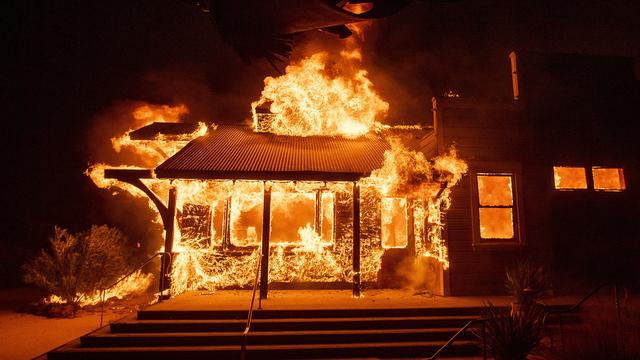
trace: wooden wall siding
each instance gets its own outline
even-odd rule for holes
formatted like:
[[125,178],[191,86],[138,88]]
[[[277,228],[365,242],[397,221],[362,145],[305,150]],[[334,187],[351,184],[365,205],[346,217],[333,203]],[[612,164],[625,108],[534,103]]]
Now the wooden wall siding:
[[[451,145],[455,145],[459,157],[469,162],[470,166],[474,166],[474,161],[521,162],[527,161],[532,144],[531,137],[522,106],[513,102],[499,103],[483,103],[475,101],[442,99],[436,103],[436,134],[439,154],[447,152]],[[504,271],[524,248],[520,247],[497,250],[474,248],[472,240],[473,230],[471,213],[472,209],[472,196],[470,179],[467,175],[452,192],[452,203],[447,215],[445,232],[449,249],[450,262],[449,279],[449,294],[454,296],[499,294],[504,293]]]
[[437,137],[435,133],[433,133],[421,139],[419,145],[419,149],[427,158],[431,158],[437,155]]

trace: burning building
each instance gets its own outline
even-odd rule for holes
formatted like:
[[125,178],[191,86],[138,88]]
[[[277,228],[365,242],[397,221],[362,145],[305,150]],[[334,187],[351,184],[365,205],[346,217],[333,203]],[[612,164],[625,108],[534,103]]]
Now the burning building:
[[[453,156],[445,156],[429,161],[418,151],[410,150],[399,142],[390,142],[375,134],[353,138],[334,136],[294,136],[255,131],[248,126],[211,126],[206,135],[195,139],[154,169],[110,169],[105,171],[106,177],[132,184],[145,192],[158,207],[166,232],[165,251],[176,254],[171,273],[174,292],[201,287],[212,289],[249,285],[258,258],[261,262],[261,295],[267,296],[267,283],[282,284],[300,283],[353,284],[355,296],[359,294],[361,283],[378,283],[383,286],[399,286],[382,280],[385,274],[395,270],[382,268],[385,252],[397,252],[395,256],[432,259],[434,269],[441,271],[448,267],[446,251],[440,237],[440,212],[446,210],[445,197],[449,190],[462,176],[467,167]],[[171,126],[156,123],[131,133],[132,138],[148,132],[157,139],[157,131],[176,131],[185,124],[175,123]],[[406,183],[408,178],[398,178],[398,169],[388,167],[406,167],[413,165],[423,167],[419,169],[404,168],[400,174],[418,178],[415,184]],[[153,189],[169,187],[167,207]],[[411,129],[411,137],[428,132]],[[441,292],[442,278],[439,274],[439,282],[434,290]],[[437,214],[435,220],[426,216],[430,212]]]
[[[575,269],[606,257],[625,259],[619,251],[638,251],[626,240],[615,250],[601,239],[606,234],[627,238],[635,235],[630,217],[634,212],[634,160],[619,150],[620,132],[605,132],[604,137],[584,136],[602,124],[601,116],[614,109],[623,120],[632,111],[612,107],[610,101],[626,107],[634,85],[625,59],[546,55],[524,52],[511,54],[513,99],[493,101],[451,96],[432,99],[432,123],[395,127],[382,125],[377,119],[389,106],[377,96],[365,74],[356,71],[351,79],[325,77],[322,53],[289,68],[283,77],[267,79],[262,98],[253,104],[253,125],[204,125],[180,123],[151,123],[115,142],[152,151],[158,159],[147,168],[112,168],[104,171],[103,186],[130,185],[145,194],[156,207],[165,230],[164,252],[174,255],[165,264],[174,294],[190,289],[242,288],[251,284],[260,263],[260,294],[266,298],[269,288],[318,288],[353,287],[354,296],[359,296],[362,286],[390,287],[422,286],[439,295],[470,295],[502,293],[504,268],[522,256],[533,257],[561,269],[560,256]],[[572,256],[572,241],[583,244],[592,257]],[[572,127],[571,113],[580,113],[585,125]],[[602,145],[598,153],[584,149],[591,140]],[[554,83],[544,85],[543,76],[555,70]],[[571,77],[594,80],[588,84],[571,84]],[[603,101],[584,95],[594,91],[602,93]],[[607,75],[623,88],[607,89],[612,80]]]

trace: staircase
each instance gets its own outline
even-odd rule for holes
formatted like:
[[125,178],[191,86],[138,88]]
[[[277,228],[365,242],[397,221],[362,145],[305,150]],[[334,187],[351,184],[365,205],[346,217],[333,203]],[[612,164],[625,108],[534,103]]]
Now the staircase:
[[[479,308],[430,308],[368,309],[279,310],[256,310],[248,340],[247,359],[354,358],[422,358],[430,356],[446,342],[457,330],[469,321],[478,317]],[[199,310],[186,310],[168,311],[150,309],[138,312],[137,317],[133,316],[110,324],[48,353],[48,359],[138,359],[143,358],[166,359],[238,359],[240,355],[241,334],[245,326],[247,311]],[[443,358],[450,357],[464,358],[481,356],[478,339],[472,333],[465,333],[444,353]]]

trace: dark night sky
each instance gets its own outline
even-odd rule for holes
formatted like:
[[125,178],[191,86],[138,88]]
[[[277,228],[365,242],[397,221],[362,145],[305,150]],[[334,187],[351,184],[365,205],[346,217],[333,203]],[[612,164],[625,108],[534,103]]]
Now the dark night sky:
[[[122,227],[133,237],[148,236],[142,228],[150,219],[135,216],[135,204],[113,213],[113,208],[105,205],[108,195],[96,190],[82,173],[90,160],[88,135],[97,121],[108,121],[102,114],[121,101],[145,101],[162,104],[186,103],[191,109],[190,121],[241,122],[248,116],[250,102],[258,98],[264,76],[275,74],[267,64],[259,61],[251,66],[245,65],[221,39],[205,16],[177,0],[104,0],[26,1],[3,4],[3,57],[5,61],[2,83],[3,116],[2,243],[0,261],[2,268],[0,286],[14,282],[13,268],[44,243],[54,224],[78,230],[93,224],[109,223]],[[636,77],[640,72],[640,2],[631,0],[589,1],[523,0],[463,0],[450,4],[414,4],[398,15],[378,22],[367,36],[365,55],[371,78],[383,97],[392,103],[391,120],[413,122],[427,118],[430,96],[452,89],[467,96],[506,97],[510,92],[507,53],[514,48],[548,51],[630,56],[636,58]],[[301,37],[300,43],[318,38],[333,44],[337,42],[324,34],[314,33]]]

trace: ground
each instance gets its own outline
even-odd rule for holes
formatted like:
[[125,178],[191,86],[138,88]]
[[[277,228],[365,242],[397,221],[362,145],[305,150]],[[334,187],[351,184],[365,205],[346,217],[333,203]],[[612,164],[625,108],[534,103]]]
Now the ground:
[[[0,342],[3,346],[0,350],[0,360],[31,359],[40,355],[98,328],[100,323],[100,312],[81,311],[74,319],[53,319],[21,313],[15,311],[30,302],[43,298],[43,293],[36,290],[23,288],[17,289],[0,290]],[[362,298],[354,299],[349,290],[271,290],[269,294],[269,299],[262,302],[262,309],[295,308],[360,308],[480,306],[488,300],[497,305],[506,305],[512,300],[508,297],[437,297],[405,290],[366,290]],[[591,345],[595,344],[594,337],[604,344],[597,344],[598,352],[610,342],[603,335],[603,331],[609,332],[615,328],[615,308],[613,304],[613,295],[609,292],[605,292],[589,301],[583,312],[584,325],[577,329],[566,328],[566,348],[572,348],[573,338],[580,340],[579,348],[585,348],[584,340],[590,340]],[[248,309],[251,293],[245,290],[227,290],[218,292],[191,291],[170,300],[152,306],[156,310],[185,309]],[[638,309],[640,299],[632,294],[623,294],[620,301],[623,306],[622,317],[624,321],[625,347],[632,354],[640,353],[639,345],[635,334],[640,333],[640,313]],[[149,303],[149,297],[141,297],[107,308],[104,319],[104,324],[135,313],[136,309]],[[578,298],[566,296],[548,300],[547,304],[576,303]],[[615,336],[611,339],[616,342]]]
[[[75,318],[67,319],[54,319],[17,312],[18,309],[22,308],[31,301],[36,301],[43,297],[43,293],[37,290],[25,288],[7,289],[0,290],[0,344],[0,360],[12,360],[31,359],[98,328],[100,324],[100,312],[94,312],[80,311]],[[109,322],[126,316],[135,311],[137,300],[107,309],[103,320],[105,324]]]

